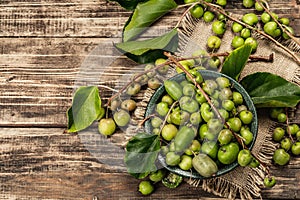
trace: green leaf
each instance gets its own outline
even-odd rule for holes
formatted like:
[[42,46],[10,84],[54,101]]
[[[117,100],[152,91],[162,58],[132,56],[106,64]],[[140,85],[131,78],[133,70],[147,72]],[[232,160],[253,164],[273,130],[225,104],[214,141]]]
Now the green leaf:
[[293,107],[297,105],[300,100],[300,87],[290,82],[279,76],[270,73],[264,72],[258,72],[253,74],[252,74],[245,77],[241,80],[241,84],[246,90],[249,94],[253,101],[256,107]]
[[101,108],[101,100],[99,94],[98,88],[95,86],[83,86],[79,88],[78,88],[74,95],[72,105],[68,110],[67,113],[68,123],[68,127],[67,127],[69,132],[76,132],[84,129],[91,125],[95,120],[97,120],[102,113],[103,111]]
[[146,176],[144,175],[147,174],[152,171],[156,171],[157,169],[155,164],[158,154],[160,150],[160,143],[159,136],[157,135],[152,135],[144,133],[139,133],[133,137],[128,143],[126,146],[126,149],[125,158],[124,158],[127,169],[130,174],[137,178],[141,178]]
[[231,77],[236,80],[238,80],[240,75],[246,64],[251,53],[252,49],[251,45],[247,44],[244,45],[232,51],[229,56],[225,59],[221,72]]
[[112,0],[110,1],[115,1],[119,3],[122,7],[128,10],[132,10],[136,8],[134,7],[136,7],[138,3],[148,1],[146,0]]
[[105,115],[106,111],[105,113],[105,108],[101,107],[99,113],[99,115],[96,120],[98,120],[102,119]]
[[168,51],[172,52],[176,51],[176,50],[178,46],[178,33],[177,29],[172,29],[171,31],[161,36],[155,38],[144,40],[134,41],[130,41],[116,44],[115,46],[128,57],[139,63],[146,63],[151,62],[160,57],[162,57],[163,53],[163,51]]
[[123,30],[123,41],[125,42],[131,40],[132,40],[138,36],[138,35],[144,31],[154,22],[167,13],[171,10],[177,7],[177,4],[173,1],[175,0],[148,0],[150,1],[143,2],[138,4],[135,9],[132,15],[127,22]]

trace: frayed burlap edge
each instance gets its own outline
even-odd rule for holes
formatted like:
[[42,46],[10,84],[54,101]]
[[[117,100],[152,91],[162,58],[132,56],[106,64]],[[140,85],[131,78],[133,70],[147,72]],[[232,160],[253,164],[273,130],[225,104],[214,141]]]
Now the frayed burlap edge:
[[294,72],[295,75],[292,80],[292,82],[300,86],[300,66],[297,70],[296,68],[295,74]]

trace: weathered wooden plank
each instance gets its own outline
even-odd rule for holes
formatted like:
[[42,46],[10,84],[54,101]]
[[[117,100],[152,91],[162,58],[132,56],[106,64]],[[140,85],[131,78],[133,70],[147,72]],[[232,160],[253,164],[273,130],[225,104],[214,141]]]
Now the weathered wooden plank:
[[[83,84],[83,78],[90,83],[98,84],[102,82],[91,75],[104,72],[96,66],[83,70],[82,65],[89,54],[102,42],[106,44],[103,49],[107,52],[113,52],[109,45],[112,37],[119,40],[122,28],[130,13],[121,8],[116,3],[105,1],[83,0],[1,0],[0,6],[0,126],[52,127],[59,126],[64,127],[66,123],[65,112],[71,102],[71,97],[76,85]],[[141,199],[142,197],[137,191],[138,181],[127,174],[122,163],[122,149],[114,144],[119,143],[125,137],[121,134],[117,134],[112,137],[108,141],[91,135],[63,135],[64,128],[2,128],[0,130],[0,199],[90,199],[94,197],[100,199]],[[293,159],[289,166],[283,168],[273,167],[272,171],[278,181],[276,186],[272,189],[263,191],[263,199],[300,199],[299,189],[300,179],[299,169],[300,159]],[[220,199],[198,188],[194,188],[184,184],[176,190],[170,190],[163,187],[158,187],[156,193],[147,198],[168,199]],[[299,1],[281,0],[273,0],[271,4],[272,11],[278,12],[282,16],[293,16],[292,22],[297,34],[300,33]],[[146,37],[160,34],[177,23],[181,12],[175,11],[157,24],[155,29],[146,33]],[[117,57],[113,57],[115,74],[120,75],[133,64]],[[241,2],[233,1],[228,6],[241,8]],[[116,82],[112,81],[108,84],[114,88]],[[106,72],[109,77],[114,77],[113,73]],[[237,13],[241,13],[245,10],[240,9]],[[91,60],[84,64],[92,64]]]
[[[123,9],[118,4],[110,3],[110,4],[104,1],[96,2],[93,1],[84,3],[79,1],[59,2],[31,2],[26,1],[20,4],[18,4],[13,2],[8,4],[2,3],[1,7],[2,11],[0,14],[0,36],[5,37],[120,37],[123,26],[131,13]],[[296,25],[295,29],[299,31],[297,22],[300,18],[299,11],[299,6],[292,1],[288,1],[284,2],[280,1],[272,1],[270,6],[274,12],[278,13],[280,17],[287,16],[293,16],[292,25]],[[178,10],[180,11],[174,11],[157,23],[154,29],[148,33],[149,36],[157,35],[167,28],[170,29],[176,24],[183,9]],[[241,13],[245,12],[240,2],[234,2],[229,2],[229,11],[237,13]],[[242,8],[238,10],[232,8]],[[298,36],[298,31],[295,32]]]
[[[31,4],[29,3],[23,4],[22,8],[11,3],[6,6],[2,6],[2,11],[0,14],[0,36],[9,37],[27,36],[28,37],[78,37],[120,37],[122,28],[130,14],[131,13],[111,3],[110,4],[104,1],[90,4],[88,2],[66,3],[37,3]],[[175,11],[169,16],[155,29],[154,33],[158,34],[160,29],[165,28],[170,23],[174,26],[178,18]]]
[[[127,174],[123,164],[123,158],[122,149],[111,142],[115,136],[110,139],[104,139],[97,134],[95,129],[76,135],[63,134],[63,129],[57,128],[34,128],[30,129],[24,128],[0,128],[0,147],[1,151],[0,158],[0,182],[6,184],[1,184],[1,199],[6,199],[11,197],[29,199],[91,199],[96,196],[100,199],[138,199],[142,196],[138,193],[137,188],[139,181]],[[293,158],[289,165],[284,167],[272,167],[272,173],[277,179],[277,185],[272,189],[263,189],[263,199],[296,199],[300,198],[299,190],[300,178],[300,158]],[[168,189],[159,184],[155,192],[150,198],[169,199],[195,199],[199,198],[208,199],[218,199],[217,197],[205,192],[201,189],[190,186],[186,183],[175,190]]]
[[[68,56],[74,55],[85,56],[92,52],[96,47],[100,45],[106,50],[106,54],[112,53],[113,43],[121,42],[121,38],[57,38],[19,38],[9,39],[0,37],[1,46],[0,53],[1,60],[1,64],[8,63],[11,59],[16,59],[18,58],[25,59],[29,56],[45,57],[50,56],[59,56],[64,55]],[[64,65],[58,67],[64,68]],[[12,63],[17,61],[12,60]],[[43,65],[39,66],[43,68]]]
[[[109,76],[107,86],[115,87],[117,76],[123,75],[132,66],[136,66],[133,62],[120,55],[113,46],[113,42],[120,40],[118,39],[85,38],[45,39],[33,38],[29,39],[21,38],[12,43],[5,39],[0,39],[3,45],[0,56],[1,61],[0,66],[0,90],[1,124],[6,126],[10,124],[14,126],[35,124],[37,126],[44,126],[52,124],[55,126],[61,126],[66,123],[65,113],[71,102],[72,95],[77,85],[82,84],[97,85],[104,84],[103,76]],[[114,66],[111,71],[107,71],[107,67],[113,64]]]
[[80,171],[68,172],[61,171],[59,172],[48,172],[44,174],[36,174],[20,175],[17,177],[10,176],[10,180],[6,181],[6,185],[1,187],[2,194],[0,194],[0,199],[64,199],[87,200],[98,199],[96,200],[105,199],[109,200],[120,199],[197,199],[210,200],[223,199],[206,192],[201,189],[189,186],[186,182],[175,190],[169,189],[163,186],[159,183],[157,186],[156,191],[150,196],[146,197],[141,195],[138,191],[138,185],[139,181],[124,173],[102,173],[97,171],[91,172],[78,172]]

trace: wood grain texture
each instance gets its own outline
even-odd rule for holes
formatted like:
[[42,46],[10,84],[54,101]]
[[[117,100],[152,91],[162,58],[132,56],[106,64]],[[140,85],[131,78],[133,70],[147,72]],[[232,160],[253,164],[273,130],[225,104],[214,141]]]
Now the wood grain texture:
[[[128,175],[122,163],[123,157],[121,147],[117,147],[113,143],[109,143],[94,135],[95,129],[90,132],[83,132],[84,136],[63,134],[63,129],[57,128],[0,128],[0,142],[1,148],[0,161],[0,179],[3,184],[0,185],[1,191],[2,199],[8,198],[53,199],[91,199],[96,196],[100,199],[138,199],[142,197],[137,191],[137,186],[139,181]],[[262,191],[263,199],[299,199],[300,173],[299,167],[300,163],[300,157],[292,158],[290,164],[284,167],[272,167],[272,173],[277,179],[277,185],[272,189],[265,189]],[[201,199],[218,199],[218,197],[212,195],[199,188],[195,188],[185,183],[175,190],[168,189],[159,184],[156,191],[150,198],[169,199],[196,199],[201,197]],[[95,157],[95,149],[102,154]]]
[[[87,134],[75,135],[67,135],[63,133],[66,122],[66,110],[71,105],[72,95],[77,86],[89,84],[99,85],[104,83],[112,87],[118,87],[118,78],[136,65],[115,51],[112,44],[120,41],[121,31],[131,13],[119,7],[117,3],[101,0],[1,0],[0,5],[0,199],[137,199],[143,198],[137,191],[138,181],[126,173],[123,162],[123,149],[115,144],[125,139],[123,135],[118,134],[108,140]],[[300,185],[299,158],[293,158],[290,164],[285,168],[273,167],[272,172],[277,177],[278,183],[273,189],[264,189],[262,194],[264,199],[300,199],[299,189]],[[155,193],[146,199],[219,199],[219,198],[198,188],[184,184],[174,191],[160,185]],[[300,36],[300,4],[298,0],[274,0],[270,2],[271,10],[277,13],[282,17],[289,17],[297,35]],[[155,24],[154,28],[146,32],[143,37],[159,35],[171,28],[176,24],[183,10],[173,12]],[[231,12],[244,13],[241,1],[233,0],[228,5]],[[113,70],[106,70],[108,65],[113,66]],[[108,77],[105,81],[102,77]]]
[[[47,125],[51,124],[58,126],[65,124],[66,120],[64,113],[66,109],[71,103],[71,97],[74,90],[74,82],[80,79],[87,78],[89,74],[82,76],[78,75],[82,70],[82,64],[89,54],[97,47],[101,47],[112,57],[119,58],[113,52],[113,43],[120,41],[120,38],[106,38],[112,36],[105,33],[101,34],[96,37],[86,36],[80,33],[80,37],[71,37],[65,36],[59,37],[55,34],[51,33],[49,38],[42,34],[40,35],[27,38],[14,38],[13,42],[9,39],[0,35],[0,40],[2,47],[0,57],[0,89],[0,107],[4,117],[0,124],[5,125],[29,125],[33,123],[36,125]],[[96,68],[93,68],[92,74],[96,73],[101,74],[104,66]],[[163,21],[160,22],[160,26],[166,28],[165,24],[170,24],[172,20],[166,19],[169,22]],[[30,1],[27,6],[34,9],[43,5],[38,3],[30,6]],[[4,1],[2,9],[6,8],[14,7],[15,3],[6,5]],[[117,68],[122,68],[122,65],[131,65],[127,61],[123,60]],[[113,25],[114,30],[122,27],[122,24]],[[107,31],[107,25],[98,29]],[[67,4],[69,6],[78,7],[78,2],[71,5]],[[22,30],[17,30],[13,33],[22,34]],[[111,6],[117,10],[121,8],[115,6]],[[99,61],[107,59],[99,57]],[[158,33],[164,32],[162,28]],[[46,9],[49,13],[52,9]],[[26,18],[26,16],[20,15],[20,17]],[[116,16],[113,12],[111,16]],[[120,69],[116,69],[117,74]],[[114,19],[120,17],[111,17]],[[39,27],[37,24],[33,27]],[[52,18],[57,19],[54,15]],[[107,12],[111,12],[109,8]],[[99,81],[95,83],[99,85]],[[29,22],[32,19],[28,18]],[[56,8],[53,9],[58,12]],[[64,3],[60,3],[59,6]],[[0,31],[6,28],[0,29]],[[94,31],[88,31],[93,33]],[[22,37],[22,35],[17,36]]]

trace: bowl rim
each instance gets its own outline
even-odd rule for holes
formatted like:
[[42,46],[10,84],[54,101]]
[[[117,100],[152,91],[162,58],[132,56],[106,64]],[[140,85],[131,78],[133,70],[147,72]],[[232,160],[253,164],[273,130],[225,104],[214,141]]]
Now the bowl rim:
[[[199,70],[200,74],[202,75],[203,79],[210,79],[220,77],[220,76],[228,78],[235,89],[242,94],[244,101],[248,108],[253,114],[253,121],[251,122],[250,129],[253,134],[253,140],[248,149],[251,150],[255,143],[258,131],[258,121],[256,109],[254,104],[249,95],[242,85],[235,80],[229,76],[215,71],[207,70]],[[218,171],[214,176],[210,177],[203,177],[197,172],[193,169],[191,171],[187,171],[183,170],[176,166],[168,166],[165,161],[164,157],[159,153],[158,158],[159,161],[162,166],[172,172],[179,175],[190,178],[202,179],[206,179],[215,177],[220,176],[229,172],[236,168],[238,166],[238,162],[236,160],[233,164],[226,165],[220,169]],[[146,108],[145,117],[149,116],[153,113],[157,102],[165,91],[164,85],[161,85],[155,92],[151,97]],[[175,75],[167,80],[175,80],[181,81],[185,79],[185,73],[181,73]],[[146,133],[151,134],[151,129],[150,120],[145,121],[145,129]]]

